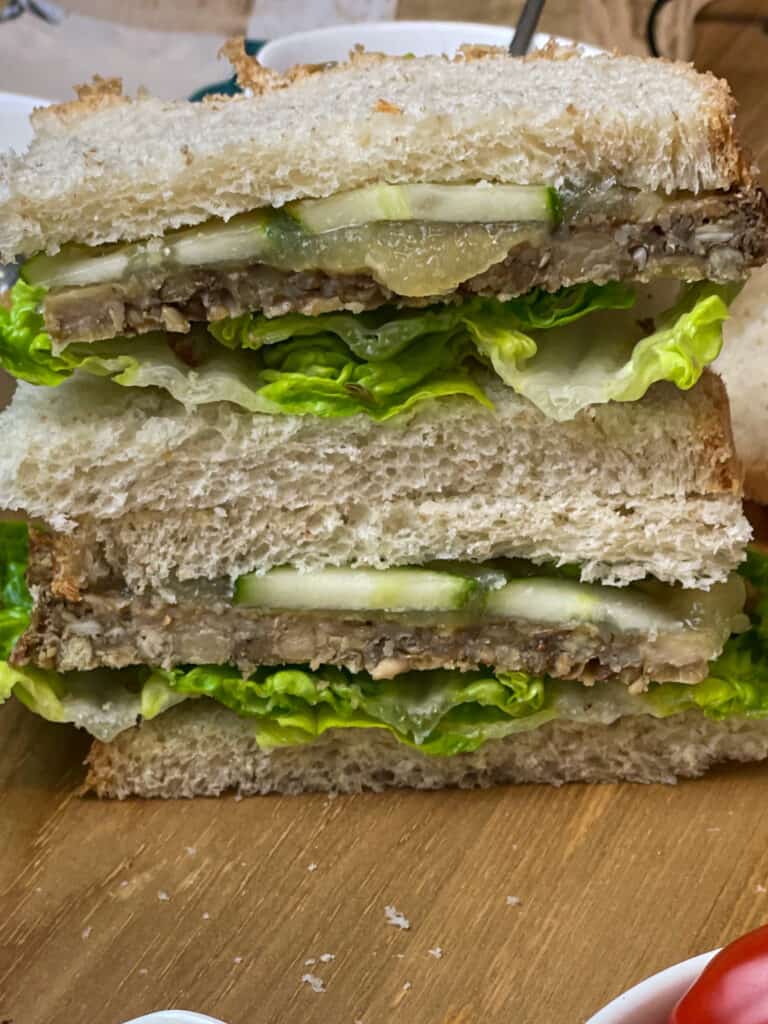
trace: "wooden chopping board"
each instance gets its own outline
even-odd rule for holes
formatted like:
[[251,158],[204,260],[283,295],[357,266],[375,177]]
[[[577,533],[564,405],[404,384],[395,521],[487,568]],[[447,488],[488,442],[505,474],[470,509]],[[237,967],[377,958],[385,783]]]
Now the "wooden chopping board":
[[[332,799],[322,796],[158,802],[105,803],[77,797],[84,738],[9,706],[0,717],[0,908],[0,1021],[16,1024],[116,1024],[148,1010],[175,1006],[209,1013],[231,1024],[541,1024],[577,1024],[631,983],[673,962],[723,943],[768,917],[768,818],[765,814],[766,773],[760,766],[732,769],[674,787],[626,785],[510,788],[476,792],[403,793]],[[387,906],[406,916],[408,930],[387,923]],[[321,978],[326,991],[315,992],[302,976]]]

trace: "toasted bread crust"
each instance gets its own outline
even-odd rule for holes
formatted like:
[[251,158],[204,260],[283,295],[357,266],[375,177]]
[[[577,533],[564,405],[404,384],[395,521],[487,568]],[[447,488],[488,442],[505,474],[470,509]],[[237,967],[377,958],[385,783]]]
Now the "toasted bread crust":
[[96,73],[90,83],[75,85],[74,90],[77,95],[77,99],[34,109],[30,117],[31,122],[36,134],[41,134],[54,129],[56,121],[69,127],[99,111],[132,102],[123,92],[122,78],[116,77],[104,78]]
[[718,375],[707,369],[702,375],[700,386],[708,395],[716,412],[710,419],[705,420],[702,424],[700,437],[710,467],[712,490],[741,496],[743,492],[744,470],[735,450],[728,397],[725,386]]

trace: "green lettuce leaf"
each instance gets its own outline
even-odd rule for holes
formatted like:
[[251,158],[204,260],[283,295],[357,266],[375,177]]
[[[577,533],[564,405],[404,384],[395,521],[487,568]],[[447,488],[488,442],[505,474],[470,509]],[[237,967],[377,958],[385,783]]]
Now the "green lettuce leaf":
[[515,730],[523,719],[527,728],[553,717],[555,712],[547,706],[543,681],[520,673],[461,673],[453,671],[416,672],[403,675],[394,680],[377,681],[363,673],[353,675],[342,670],[327,667],[313,672],[302,668],[261,669],[248,679],[243,679],[236,669],[217,666],[203,666],[192,669],[168,671],[163,675],[170,689],[187,696],[205,696],[216,700],[242,716],[253,717],[260,746],[310,742],[331,728],[386,728],[402,742],[433,754],[450,754],[477,749],[488,737],[489,729],[499,736]]
[[362,413],[383,422],[426,400],[453,395],[466,395],[490,408],[491,404],[465,364],[472,347],[466,338],[433,334],[395,359],[372,363],[359,360],[337,336],[321,333],[272,345],[264,354],[230,350],[214,342],[205,332],[173,339],[173,349],[162,333],[151,333],[137,338],[68,345],[59,357],[52,354],[50,337],[44,333],[42,315],[33,311],[45,293],[20,281],[14,288],[14,306],[0,323],[0,364],[16,376],[37,384],[58,385],[76,370],[110,378],[125,387],[161,387],[187,407],[225,400],[255,413],[316,415],[326,417],[342,417]]
[[6,659],[18,639],[28,626],[32,605],[32,599],[26,583],[26,571],[28,559],[28,528],[25,522],[9,521],[0,521],[0,659]]
[[571,323],[598,310],[630,308],[636,302],[633,288],[614,282],[602,286],[589,283],[562,289],[554,294],[535,289],[525,295],[503,303],[493,299],[475,298],[459,304],[448,304],[416,309],[386,307],[357,314],[338,312],[312,316],[292,313],[270,319],[259,313],[252,313],[210,324],[208,330],[225,347],[255,350],[288,340],[323,335],[333,335],[345,344],[358,359],[369,361],[389,360],[398,355],[416,340],[438,334],[448,337],[478,317],[486,323],[532,329],[546,329]]
[[503,381],[526,397],[551,419],[569,420],[586,407],[611,401],[625,402],[640,399],[654,382],[666,380],[685,390],[696,384],[705,366],[716,358],[722,346],[722,324],[728,316],[728,305],[736,289],[703,283],[686,287],[675,305],[658,317],[653,331],[648,334],[646,325],[636,320],[633,312],[601,314],[563,326],[556,324],[545,332],[533,329],[532,334],[499,319],[492,309],[475,312],[465,322],[475,342]]
[[126,347],[125,354],[105,350],[115,342],[89,345],[80,367],[89,372],[110,377],[118,384],[135,387],[160,386],[182,403],[189,406],[218,401],[230,401],[252,412],[340,417],[363,413],[376,420],[387,420],[428,399],[464,394],[491,408],[491,404],[478,384],[456,361],[458,342],[446,344],[438,337],[401,355],[397,360],[374,363],[359,363],[342,342],[332,336],[315,336],[274,345],[257,358],[246,353],[229,351],[204,342],[197,347],[203,358],[191,368],[170,349],[163,339],[145,338]]
[[738,716],[753,718],[768,717],[768,554],[754,547],[748,550],[747,561],[738,569],[748,582],[751,592],[748,608],[750,613],[750,629],[728,639],[720,657],[710,663],[708,679],[692,686],[681,684],[654,685],[647,694],[656,714],[667,715],[696,708],[715,720]]
[[0,365],[9,373],[18,378],[39,385],[56,386],[73,373],[72,360],[53,355],[51,339],[45,330],[43,317],[39,310],[46,288],[30,286],[20,278],[11,290],[12,304],[10,309],[0,308]]
[[670,683],[653,685],[646,696],[654,713],[663,717],[696,708],[715,720],[736,717],[759,718],[768,717],[768,652],[761,653],[752,649],[740,637],[729,640],[719,658],[711,664],[709,676],[702,682],[692,685]]
[[148,669],[132,668],[118,670],[102,669],[86,672],[59,673],[26,666],[14,666],[0,660],[0,704],[12,695],[35,713],[51,722],[74,724],[102,741],[109,742],[122,732],[136,725],[140,718],[151,719],[186,698],[170,689]]

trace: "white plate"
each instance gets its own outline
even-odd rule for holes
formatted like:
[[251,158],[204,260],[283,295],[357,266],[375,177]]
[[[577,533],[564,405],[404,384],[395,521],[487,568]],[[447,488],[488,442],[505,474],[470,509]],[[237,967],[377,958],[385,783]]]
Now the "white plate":
[[133,1019],[125,1024],[225,1024],[223,1022],[208,1016],[189,1011],[179,1010],[166,1010],[152,1013]]
[[[266,66],[281,72],[296,64],[347,60],[351,48],[360,43],[368,50],[397,55],[412,53],[418,56],[444,53],[452,57],[463,43],[475,43],[507,47],[513,35],[513,28],[478,23],[441,21],[381,21],[341,25],[297,33],[277,38],[266,44],[259,53],[259,61]],[[570,40],[538,32],[534,37],[532,47],[536,49],[544,46],[552,39],[568,45]],[[598,48],[580,43],[580,48],[586,56],[601,52]]]
[[0,152],[9,149],[13,149],[17,152],[24,152],[32,137],[32,130],[29,121],[29,115],[35,107],[47,105],[50,101],[35,97],[0,91]]
[[718,951],[715,950],[676,964],[647,979],[618,997],[592,1017],[586,1024],[667,1024],[668,1016],[678,1001]]

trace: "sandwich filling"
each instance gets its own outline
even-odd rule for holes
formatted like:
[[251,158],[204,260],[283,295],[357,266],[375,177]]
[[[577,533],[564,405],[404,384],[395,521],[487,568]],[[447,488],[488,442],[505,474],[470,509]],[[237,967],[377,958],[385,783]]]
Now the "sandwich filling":
[[[145,666],[61,673],[37,667],[0,662],[0,695],[14,695],[34,711],[53,721],[72,722],[105,741],[185,700],[210,700],[251,722],[257,742],[263,749],[309,743],[330,729],[375,728],[388,730],[398,741],[430,755],[452,755],[474,750],[488,742],[556,720],[609,724],[624,716],[640,714],[663,717],[694,710],[715,719],[768,717],[768,558],[753,550],[741,572],[751,591],[750,628],[728,640],[721,655],[710,664],[706,678],[694,686],[675,683],[654,683],[643,693],[634,693],[615,681],[602,681],[591,687],[541,674],[493,669],[465,673],[450,669],[404,673],[393,679],[375,679],[367,672],[354,673],[331,666],[263,666],[245,674],[233,665],[179,666],[171,669]],[[3,523],[0,574],[0,657],[7,658],[29,621],[33,600],[25,582],[28,554],[26,526]]]
[[386,569],[332,568],[306,573],[285,567],[239,577],[233,588],[230,580],[185,580],[158,592],[133,593],[124,581],[96,570],[91,581],[76,578],[70,563],[66,539],[32,531],[28,575],[37,597],[30,624],[13,651],[12,663],[62,671],[150,664],[167,669],[187,664],[230,663],[246,676],[261,666],[294,663],[338,667],[386,680],[410,672],[446,668],[469,671],[490,667],[591,683],[609,678],[641,691],[653,680],[699,683],[731,634],[747,629],[744,583],[738,573],[708,590],[686,589],[648,580],[623,588],[583,583],[577,566],[536,565],[522,560],[502,559],[483,564],[444,562],[422,567]]
[[481,183],[374,185],[320,199],[307,199],[171,232],[161,238],[97,247],[70,244],[54,255],[40,254],[25,262],[9,311],[0,310],[0,366],[35,384],[54,385],[76,372],[105,376],[127,387],[161,387],[187,406],[226,401],[256,413],[343,416],[361,413],[384,421],[428,400],[461,394],[490,405],[476,371],[486,368],[552,418],[566,421],[591,404],[638,400],[655,381],[668,380],[689,389],[721,349],[721,324],[746,272],[765,255],[766,199],[758,190],[671,195],[626,189],[609,182],[587,189]]
[[310,315],[345,309],[356,313],[386,304],[417,305],[480,295],[504,300],[540,288],[550,293],[580,283],[602,284],[620,280],[647,282],[662,276],[687,280],[738,281],[765,256],[766,204],[759,190],[701,194],[639,192],[607,183],[589,190],[479,183],[475,184],[374,185],[325,198],[295,201],[280,210],[266,209],[169,233],[161,238],[93,248],[72,244],[52,256],[38,255],[24,264],[24,280],[47,289],[42,306],[46,328],[58,341],[93,341],[159,329],[186,333],[194,321],[219,321],[258,308],[271,317],[293,312]]
[[463,302],[412,309],[388,306],[366,313],[287,314],[270,318],[260,311],[218,321],[187,334],[160,333],[101,342],[58,343],[46,330],[43,308],[45,289],[20,281],[14,286],[11,310],[0,309],[0,365],[20,379],[53,387],[77,372],[106,377],[125,387],[161,387],[188,407],[225,400],[251,412],[341,417],[361,413],[385,421],[427,400],[462,394],[491,407],[480,377],[489,370],[551,418],[566,421],[591,404],[636,401],[657,381],[667,380],[684,389],[692,387],[722,347],[722,325],[739,285],[659,283],[645,290],[620,283],[575,285],[552,294],[538,289],[508,300],[475,297]]

